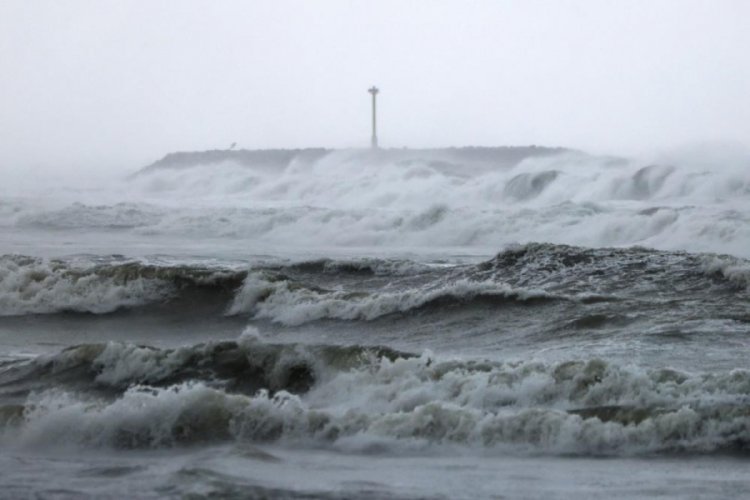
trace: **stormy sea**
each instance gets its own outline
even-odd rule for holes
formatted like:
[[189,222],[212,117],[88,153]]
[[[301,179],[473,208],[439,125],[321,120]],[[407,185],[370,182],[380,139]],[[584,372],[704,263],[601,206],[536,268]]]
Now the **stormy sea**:
[[0,186],[0,498],[447,498],[737,498],[749,495],[750,410],[750,161],[721,154],[681,154],[651,162],[556,148],[506,148],[214,151],[172,154],[127,176],[44,176],[20,173]]

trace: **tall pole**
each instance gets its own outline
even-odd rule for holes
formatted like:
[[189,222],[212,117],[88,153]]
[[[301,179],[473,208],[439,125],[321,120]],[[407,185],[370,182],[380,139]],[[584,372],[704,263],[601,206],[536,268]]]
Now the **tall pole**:
[[367,90],[372,96],[372,126],[371,149],[378,149],[378,144],[376,124],[376,97],[380,90],[374,86]]

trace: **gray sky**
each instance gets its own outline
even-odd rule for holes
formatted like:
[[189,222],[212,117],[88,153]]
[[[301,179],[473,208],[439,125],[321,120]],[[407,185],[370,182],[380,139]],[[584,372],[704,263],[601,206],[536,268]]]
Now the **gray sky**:
[[564,145],[597,152],[630,153],[707,141],[734,141],[750,147],[750,0],[430,1],[292,1],[280,0],[214,1],[0,0],[0,167],[35,165],[139,167],[170,151],[228,147],[233,141],[246,148],[325,146],[334,147],[367,146],[369,138],[369,85],[380,86],[381,143],[385,146]]

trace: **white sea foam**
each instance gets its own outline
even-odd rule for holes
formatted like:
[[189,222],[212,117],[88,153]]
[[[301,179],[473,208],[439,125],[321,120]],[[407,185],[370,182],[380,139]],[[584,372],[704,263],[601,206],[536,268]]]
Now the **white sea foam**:
[[311,162],[292,162],[284,168],[224,164],[196,165],[179,169],[152,170],[126,182],[77,192],[35,208],[30,198],[6,217],[22,229],[48,228],[127,232],[135,243],[161,238],[216,239],[219,249],[221,240],[247,242],[248,246],[284,248],[292,251],[350,247],[423,251],[427,249],[461,249],[488,254],[508,244],[538,241],[597,247],[639,244],[661,249],[724,253],[750,257],[750,200],[750,177],[747,159],[696,161],[692,157],[668,158],[657,164],[571,153],[527,159],[513,166],[474,161],[462,163],[454,158],[391,153],[393,158],[375,159],[365,152],[338,151]]
[[743,287],[750,287],[750,263],[746,260],[723,256],[708,256],[703,259],[703,271],[708,274],[713,274],[717,273],[732,282]]
[[171,375],[188,361],[196,353],[194,348],[179,348],[167,351],[123,343],[109,342],[92,362],[92,366],[97,372],[96,381],[102,383],[114,386],[138,383],[155,383]]
[[493,281],[474,281],[466,279],[458,279],[422,288],[412,288],[390,292],[361,293],[340,291],[327,291],[308,288],[283,280],[269,280],[264,273],[256,272],[249,274],[228,310],[228,314],[252,313],[255,318],[264,318],[286,325],[297,325],[320,319],[371,320],[390,314],[409,311],[440,299],[452,299],[456,301],[469,301],[478,296],[505,298],[519,300],[555,297],[541,290],[515,289],[506,284]]
[[3,438],[5,444],[21,446],[67,444],[90,446],[171,446],[178,443],[220,439],[324,443],[345,449],[371,446],[374,441],[389,446],[417,446],[449,444],[551,453],[626,454],[672,450],[706,452],[732,448],[750,437],[750,418],[744,406],[750,394],[750,373],[741,370],[710,374],[693,374],[664,369],[648,371],[609,364],[599,359],[550,365],[540,362],[510,363],[439,360],[427,354],[417,358],[391,360],[384,358],[354,369],[334,372],[305,395],[262,391],[254,395],[229,394],[201,383],[185,383],[165,388],[133,386],[114,401],[96,400],[56,389],[30,396],[21,422],[7,426]]
[[117,280],[111,275],[95,273],[84,269],[80,270],[72,269],[60,262],[22,257],[5,256],[0,258],[0,316],[31,314],[44,314],[65,311],[87,312],[100,314],[111,312],[120,308],[138,306],[168,298],[173,293],[173,284],[167,281],[138,277],[127,280]]

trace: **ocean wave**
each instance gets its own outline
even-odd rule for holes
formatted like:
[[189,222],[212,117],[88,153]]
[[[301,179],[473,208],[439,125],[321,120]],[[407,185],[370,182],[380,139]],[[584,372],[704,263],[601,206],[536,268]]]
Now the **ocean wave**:
[[306,273],[323,274],[328,274],[338,277],[347,275],[382,276],[407,276],[426,273],[436,270],[434,266],[423,263],[400,259],[381,259],[369,258],[342,260],[336,260],[328,258],[317,259],[292,263],[277,268],[285,271],[301,271]]
[[467,279],[454,279],[401,290],[372,292],[327,290],[302,286],[286,279],[270,278],[264,273],[250,273],[227,311],[231,315],[250,313],[257,319],[267,319],[289,326],[299,325],[307,322],[324,319],[355,320],[372,320],[395,313],[403,313],[431,306],[469,305],[479,303],[530,302],[560,298],[541,290],[515,289],[504,283],[490,280],[484,281],[475,281]]
[[196,195],[232,195],[241,193],[256,200],[295,200],[306,205],[342,208],[365,207],[425,206],[436,200],[443,200],[450,206],[544,203],[555,204],[568,201],[661,200],[712,201],[744,198],[750,191],[745,158],[697,161],[695,156],[664,158],[654,162],[590,155],[576,151],[520,148],[515,153],[509,149],[504,150],[471,151],[467,148],[456,150],[384,150],[375,155],[371,151],[351,150],[332,151],[298,160],[288,157],[272,166],[266,161],[203,161],[198,153],[182,162],[179,168],[149,168],[130,179],[132,188],[157,191],[160,197],[172,192]]
[[174,308],[204,306],[207,314],[248,315],[286,325],[296,325],[324,319],[369,321],[393,314],[405,314],[427,308],[471,307],[511,303],[533,305],[563,300],[589,304],[602,301],[641,300],[645,294],[657,293],[666,300],[679,287],[682,299],[701,299],[707,303],[748,290],[750,264],[745,260],[728,256],[659,251],[643,248],[588,248],[532,243],[509,247],[491,259],[474,265],[436,265],[401,259],[325,259],[277,263],[236,264],[230,267],[195,265],[154,264],[117,257],[84,260],[52,260],[10,255],[0,257],[0,316],[70,312],[104,314],[127,308],[169,304]]
[[165,210],[149,204],[137,203],[120,203],[113,205],[88,205],[80,202],[76,202],[61,209],[28,212],[18,217],[15,223],[18,226],[58,230],[81,229],[104,229],[121,230],[153,225],[158,223],[165,214]]
[[[270,378],[253,392],[233,391],[209,378],[192,377],[169,384],[146,384],[149,376],[166,383],[163,369],[148,361],[153,353],[139,352],[131,346],[101,348],[93,359],[99,362],[101,382],[115,382],[122,389],[114,398],[57,387],[31,392],[20,408],[8,409],[1,440],[7,445],[63,445],[134,447],[159,447],[227,440],[262,442],[275,441],[323,445],[350,450],[366,450],[374,445],[422,449],[426,446],[454,445],[536,453],[599,455],[673,453],[749,452],[750,444],[750,372],[743,370],[694,374],[670,369],[641,369],[594,359],[549,363],[541,361],[510,362],[437,358],[428,353],[418,356],[363,347],[311,346],[285,346],[266,344],[251,335],[233,344],[250,360],[266,349],[315,357],[320,375],[303,391],[271,387]],[[177,349],[164,354],[165,366],[183,365]],[[204,345],[191,350],[211,358]],[[134,364],[127,361],[135,355],[140,361]]]
[[750,288],[750,261],[729,256],[707,256],[703,258],[701,269],[708,275],[718,275],[731,282],[745,288]]
[[59,260],[50,260],[21,256],[7,255],[0,257],[0,316],[35,314],[49,314],[61,312],[78,312],[100,314],[110,313],[122,308],[129,308],[167,301],[173,298],[185,287],[231,287],[239,284],[246,273],[185,266],[157,266],[131,261],[75,265]]
[[25,394],[51,386],[61,386],[93,391],[113,391],[122,390],[133,385],[166,386],[180,382],[198,380],[230,391],[251,394],[263,389],[275,392],[281,390],[301,393],[306,391],[319,380],[325,378],[331,370],[350,369],[380,358],[408,358],[414,355],[379,346],[357,346],[274,344],[260,342],[257,333],[251,326],[237,341],[215,341],[194,345],[168,349],[117,342],[85,344],[70,347],[56,354],[45,355],[29,360],[17,360],[0,367],[0,398],[4,394]]
[[240,239],[252,246],[312,250],[319,255],[332,247],[392,249],[420,252],[429,249],[448,253],[456,251],[485,255],[508,244],[538,241],[594,247],[642,245],[661,249],[721,253],[749,257],[750,223],[747,213],[750,185],[746,164],[698,165],[684,160],[652,163],[568,153],[515,158],[512,162],[495,162],[492,157],[452,155],[450,151],[436,152],[392,151],[379,156],[360,151],[337,151],[300,162],[288,159],[271,169],[261,161],[244,164],[186,164],[184,168],[150,169],[122,184],[101,187],[100,192],[78,190],[42,205],[31,196],[20,213],[11,213],[0,207],[0,221],[22,231],[54,230],[93,233],[126,233],[136,243],[154,238],[213,238],[231,244]]
[[541,243],[510,246],[491,259],[477,265],[475,277],[490,276],[506,280],[516,286],[538,287],[548,291],[563,291],[568,294],[582,293],[636,297],[644,290],[668,290],[678,285],[687,298],[691,292],[704,293],[707,297],[723,283],[732,285],[747,284],[747,269],[750,265],[747,260],[733,257],[709,254],[692,254],[684,252],[667,252],[641,247],[619,248],[589,248]]

